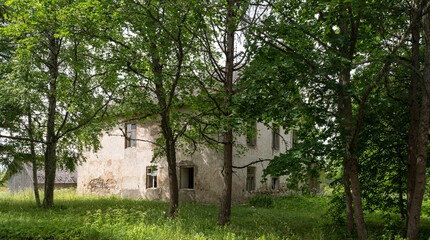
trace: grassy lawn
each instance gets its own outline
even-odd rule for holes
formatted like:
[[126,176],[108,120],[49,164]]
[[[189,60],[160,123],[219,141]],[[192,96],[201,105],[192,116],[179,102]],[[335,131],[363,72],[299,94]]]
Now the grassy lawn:
[[[181,203],[178,217],[173,220],[167,217],[168,203],[164,202],[123,199],[112,197],[108,198],[92,197],[77,197],[73,190],[60,190],[56,192],[55,208],[48,210],[36,208],[31,192],[15,195],[0,191],[0,239],[173,239],[356,239],[352,236],[347,236],[343,225],[335,225],[326,214],[328,199],[323,197],[311,197],[291,195],[274,199],[272,208],[255,207],[248,205],[238,205],[233,207],[231,224],[223,228],[216,225],[218,206],[187,203]],[[402,227],[401,221],[394,216],[388,223],[379,214],[367,214],[366,219],[371,239],[391,239]],[[426,240],[430,234],[430,219],[425,217],[421,228],[422,238]]]

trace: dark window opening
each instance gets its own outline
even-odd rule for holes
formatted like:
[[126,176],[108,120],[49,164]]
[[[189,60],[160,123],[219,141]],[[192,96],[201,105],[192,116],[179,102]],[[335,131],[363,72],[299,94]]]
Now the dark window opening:
[[194,167],[189,166],[187,167],[181,167],[180,170],[180,188],[183,189],[194,189]]
[[272,177],[272,184],[271,189],[274,190],[279,190],[279,177]]

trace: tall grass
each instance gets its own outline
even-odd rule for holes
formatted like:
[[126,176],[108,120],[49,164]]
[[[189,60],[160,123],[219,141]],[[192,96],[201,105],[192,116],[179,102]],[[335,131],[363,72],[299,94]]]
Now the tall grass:
[[[92,196],[78,197],[74,190],[57,190],[55,194],[55,206],[51,209],[36,208],[32,192],[29,191],[14,195],[4,192],[0,192],[0,239],[171,239],[340,239],[355,239],[344,231],[345,227],[333,224],[326,214],[328,199],[324,197],[311,197],[290,195],[272,199],[271,207],[259,207],[251,205],[239,205],[233,206],[231,224],[224,227],[217,226],[216,222],[218,210],[218,206],[205,205],[181,202],[177,219],[171,219],[167,216],[168,202],[122,199],[114,197],[104,198]],[[366,216],[371,218],[369,232],[372,239],[389,239],[397,234],[393,228],[384,227],[383,220],[376,214]],[[424,219],[424,229],[430,229],[429,219]]]

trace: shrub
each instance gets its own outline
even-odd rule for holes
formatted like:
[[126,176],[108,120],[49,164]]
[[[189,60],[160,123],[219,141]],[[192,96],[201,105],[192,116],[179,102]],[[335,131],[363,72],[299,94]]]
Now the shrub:
[[430,201],[428,201],[424,200],[422,204],[422,215],[426,215],[426,216],[430,217]]
[[271,196],[267,195],[257,195],[253,197],[250,197],[248,200],[250,205],[255,207],[259,207],[272,208],[273,206],[273,199]]

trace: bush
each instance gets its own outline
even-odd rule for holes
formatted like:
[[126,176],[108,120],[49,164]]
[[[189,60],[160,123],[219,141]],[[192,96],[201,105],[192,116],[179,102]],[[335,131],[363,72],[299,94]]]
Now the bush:
[[425,216],[430,217],[430,201],[428,201],[424,200],[422,204],[422,215],[427,215]]
[[258,196],[250,197],[248,200],[250,205],[255,207],[259,207],[272,208],[273,206],[273,199],[271,196],[267,195],[256,195]]

